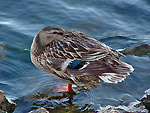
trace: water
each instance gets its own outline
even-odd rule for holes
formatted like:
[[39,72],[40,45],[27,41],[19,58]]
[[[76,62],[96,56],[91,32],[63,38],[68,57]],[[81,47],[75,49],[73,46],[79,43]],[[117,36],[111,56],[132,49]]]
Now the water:
[[38,106],[33,104],[35,102],[46,103],[44,107],[49,108],[52,112],[61,111],[65,109],[72,109],[81,111],[93,109],[95,110],[99,109],[99,106],[110,105],[130,104],[127,100],[132,101],[138,100],[143,95],[144,91],[150,87],[150,58],[146,56],[140,57],[132,55],[128,55],[127,58],[120,58],[124,61],[132,65],[136,70],[123,82],[116,85],[114,84],[106,84],[102,83],[101,87],[95,88],[89,91],[81,92],[77,95],[75,95],[72,103],[68,104],[66,98],[59,100],[56,99],[52,100],[34,99],[31,101],[33,96],[38,94],[38,92],[42,94],[47,94],[50,96],[54,96],[59,95],[52,92],[52,90],[56,88],[57,84],[66,84],[66,82],[58,79],[38,69],[31,63],[30,58],[30,46],[32,42],[33,37],[45,26],[50,25],[57,25],[65,29],[72,29],[81,31],[102,42],[106,44],[115,49],[121,49],[132,46],[137,46],[141,44],[150,42],[150,22],[149,24],[150,16],[150,2],[147,0],[137,0],[133,1],[129,0],[112,0],[108,1],[102,0],[101,1],[97,0],[81,0],[65,0],[67,1],[59,0],[47,0],[43,1],[31,0],[0,0],[0,89],[4,91],[6,96],[11,99],[16,100],[17,98],[18,105],[14,113],[25,113]]

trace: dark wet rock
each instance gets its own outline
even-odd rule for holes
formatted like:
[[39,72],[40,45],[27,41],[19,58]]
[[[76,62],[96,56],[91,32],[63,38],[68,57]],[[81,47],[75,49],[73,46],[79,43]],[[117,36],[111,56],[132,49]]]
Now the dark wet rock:
[[[125,112],[130,113],[149,113],[150,111],[150,89],[149,89],[147,90],[146,90],[144,95],[141,100],[142,101],[132,100],[135,102],[132,102],[128,105],[120,105],[116,107],[117,106],[113,106],[109,105],[104,107],[100,107],[99,113],[127,113]],[[130,98],[130,95],[124,95],[123,97],[124,101],[129,99],[127,98]],[[126,103],[128,104],[128,102]]]
[[35,111],[31,111],[28,113],[49,113],[49,111],[48,111],[44,108],[42,108],[44,107],[40,108]]
[[150,55],[150,44],[142,44],[142,45],[135,47],[131,47],[127,48],[122,51],[121,52],[126,55],[126,54],[139,56],[148,55]]
[[138,102],[134,102],[130,103],[128,106],[121,105],[116,107],[114,106],[109,105],[105,107],[101,107],[99,111],[99,113],[127,113],[125,112],[130,113],[150,113],[148,111],[143,104],[140,103],[142,102],[136,101]]
[[7,113],[5,112],[11,113],[15,110],[16,104],[10,101],[7,100],[9,99],[6,99],[5,95],[4,97],[4,92],[0,90],[0,113]]
[[145,91],[145,95],[143,96],[141,100],[144,105],[145,105],[146,109],[148,109],[150,113],[150,89],[149,89]]

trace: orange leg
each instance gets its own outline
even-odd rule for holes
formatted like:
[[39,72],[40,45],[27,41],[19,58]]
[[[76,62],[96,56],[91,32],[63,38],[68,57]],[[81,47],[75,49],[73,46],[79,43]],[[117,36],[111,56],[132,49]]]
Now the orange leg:
[[53,90],[53,92],[62,93],[75,92],[72,88],[72,84],[68,83],[68,88],[64,88],[64,86],[58,86],[59,89],[67,89],[64,91],[59,91]]

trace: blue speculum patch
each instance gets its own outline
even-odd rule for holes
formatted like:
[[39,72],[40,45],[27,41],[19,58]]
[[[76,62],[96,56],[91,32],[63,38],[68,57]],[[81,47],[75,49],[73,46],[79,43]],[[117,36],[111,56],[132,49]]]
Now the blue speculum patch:
[[82,67],[83,67],[83,66],[85,63],[85,61],[79,60],[75,60],[71,62],[68,68],[71,69],[78,69]]

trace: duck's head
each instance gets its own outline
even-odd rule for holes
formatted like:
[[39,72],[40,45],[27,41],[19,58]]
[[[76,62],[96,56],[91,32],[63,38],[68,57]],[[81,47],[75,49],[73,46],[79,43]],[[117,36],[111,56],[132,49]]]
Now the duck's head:
[[57,26],[47,26],[45,27],[36,35],[35,40],[38,44],[39,43],[40,46],[45,46],[55,39],[56,40],[57,39],[61,39],[64,33],[64,30],[61,28]]

